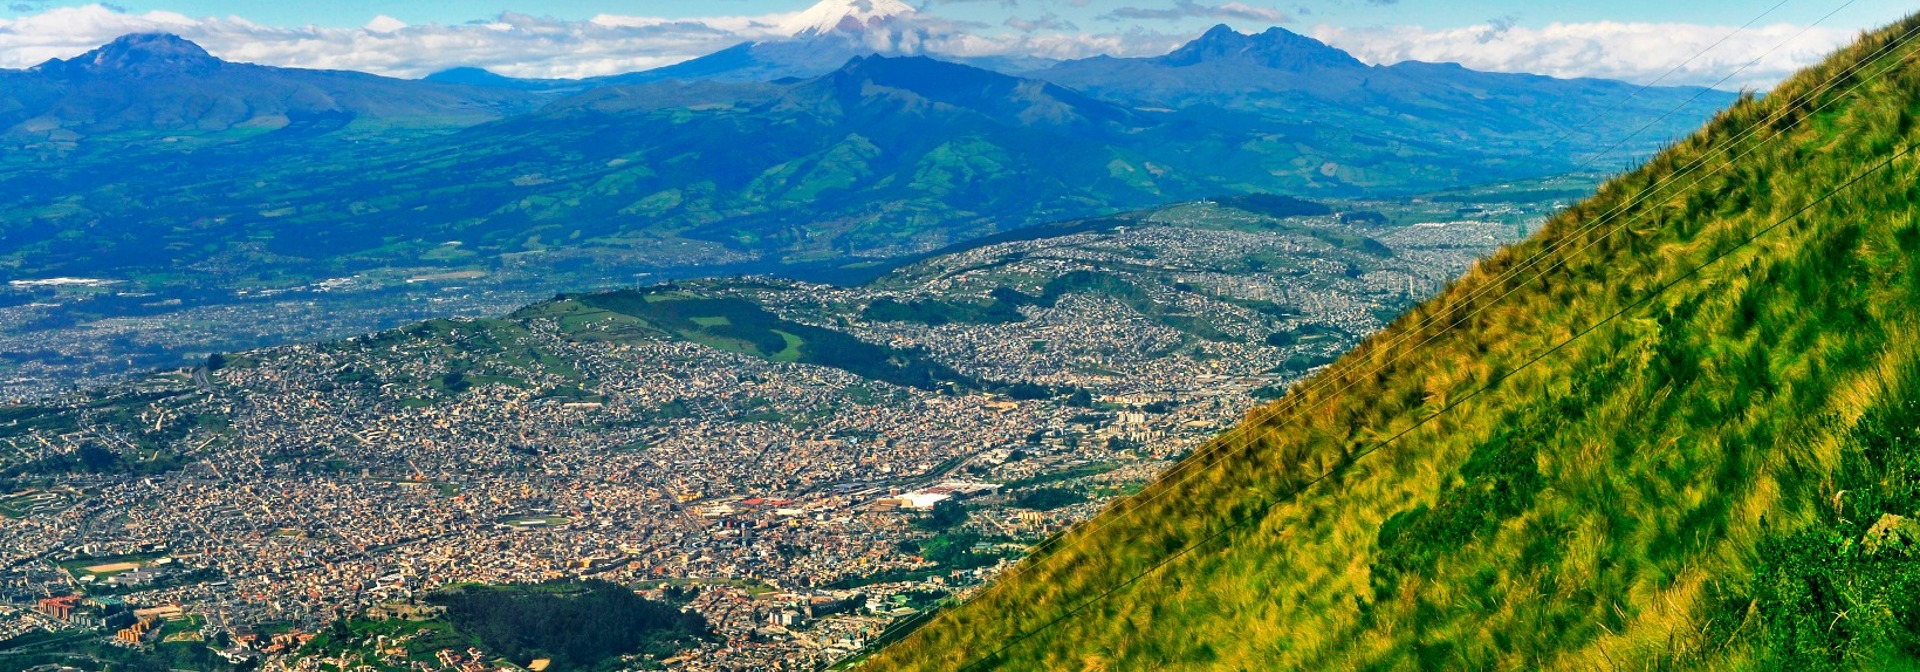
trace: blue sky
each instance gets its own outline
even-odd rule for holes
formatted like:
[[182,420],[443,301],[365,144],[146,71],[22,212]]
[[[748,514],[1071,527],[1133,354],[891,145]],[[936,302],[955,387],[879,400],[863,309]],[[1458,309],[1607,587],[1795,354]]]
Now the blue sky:
[[[410,23],[462,23],[493,18],[506,11],[580,21],[603,14],[680,18],[719,15],[752,15],[794,11],[811,4],[805,0],[710,0],[698,2],[663,0],[329,0],[119,0],[113,4],[131,11],[166,10],[197,17],[237,15],[266,25],[351,27],[384,15]],[[1253,1],[1244,4],[1283,11],[1298,23],[1331,23],[1341,25],[1415,24],[1430,27],[1460,26],[1501,18],[1536,27],[1555,22],[1630,21],[1739,25],[1773,4],[1778,0],[1739,1],[1635,0],[1555,0],[1524,2],[1512,0],[1400,0],[1389,2],[1362,0],[1314,0],[1274,3]],[[1080,2],[1049,0],[919,0],[910,3],[946,17],[998,23],[1007,16],[1050,12],[1082,24],[1112,23],[1100,17],[1119,7],[1170,8],[1174,0],[1087,0]],[[1888,22],[1913,9],[1913,5],[1892,0],[1857,0],[1857,28]],[[1805,23],[1841,4],[1839,0],[1824,2],[1794,0],[1769,19],[1791,23]],[[0,16],[23,16],[55,7],[89,3],[16,1],[0,12]],[[1202,24],[1206,19],[1187,19],[1175,23]],[[1138,23],[1157,24],[1165,21],[1149,20]]]
[[[273,65],[361,70],[398,77],[418,77],[446,67],[476,66],[519,77],[581,77],[656,68],[749,40],[784,39],[783,21],[808,8],[813,0],[300,0],[96,0],[92,3],[49,0],[0,0],[0,68],[28,67],[52,58],[69,58],[126,32],[173,32],[200,43],[222,58]],[[1527,2],[1512,0],[1209,0],[900,0],[917,8],[912,20],[945,32],[920,47],[927,53],[962,56],[1009,55],[1074,58],[1096,55],[1137,56],[1163,54],[1217,22],[1250,32],[1277,25],[1323,40],[1369,62],[1450,61],[1485,70],[1652,81],[1767,10],[1781,0],[1551,0]],[[1788,0],[1756,25],[1694,60],[1665,83],[1711,84],[1737,72],[1724,86],[1764,88],[1870,28],[1896,20],[1913,6],[1892,0]]]

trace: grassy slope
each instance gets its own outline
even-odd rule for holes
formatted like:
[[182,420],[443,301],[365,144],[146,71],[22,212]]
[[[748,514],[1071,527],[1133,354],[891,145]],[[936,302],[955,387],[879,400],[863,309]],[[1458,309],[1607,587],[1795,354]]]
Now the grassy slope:
[[[1888,46],[1920,22],[1911,17],[1787,82],[1764,100],[1741,103],[1701,131],[1557,218],[1533,239],[1498,254],[1278,404],[1303,411],[1236,429],[1219,440],[1258,439],[1257,448],[1216,465],[1189,464],[1033,559],[978,601],[953,611],[871,660],[869,669],[957,669],[1114,586],[1116,593],[986,661],[1004,669],[1320,669],[1887,666],[1920,650],[1920,565],[1896,541],[1913,527],[1874,525],[1919,510],[1920,334],[1916,160],[1904,158],[1739,250],[1737,244],[1916,141],[1920,80],[1911,45]],[[1856,76],[1821,94],[1824,81],[1874,54],[1893,71],[1851,93]],[[1244,516],[1256,516],[1129,585],[1125,580]],[[1563,242],[1548,273],[1501,274]],[[1715,156],[1639,205],[1627,205],[1702,156]],[[1523,362],[1599,322],[1599,328],[1525,369]],[[1628,215],[1582,232],[1617,206]],[[1691,276],[1688,271],[1731,249],[1730,256]],[[1413,426],[1404,436],[1372,453],[1368,448]]]

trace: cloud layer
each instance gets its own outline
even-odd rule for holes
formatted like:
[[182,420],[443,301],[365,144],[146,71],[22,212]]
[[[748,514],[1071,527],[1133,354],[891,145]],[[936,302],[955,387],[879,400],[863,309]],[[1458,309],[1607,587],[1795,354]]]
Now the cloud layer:
[[1731,74],[1722,88],[1767,88],[1857,38],[1857,32],[1839,29],[1778,25],[1750,28],[1701,53],[1734,31],[1731,27],[1668,23],[1558,23],[1535,29],[1516,26],[1505,19],[1480,25],[1438,30],[1409,26],[1355,29],[1323,25],[1311,30],[1313,37],[1346,50],[1368,63],[1387,64],[1410,60],[1459,63],[1473,69],[1508,72],[1526,72],[1564,77],[1599,77],[1646,83],[1665,77],[1661,84],[1712,85]]
[[[746,41],[785,38],[788,25],[799,13],[686,19],[604,15],[583,21],[566,21],[508,12],[490,21],[453,25],[410,25],[382,15],[360,28],[262,26],[239,16],[199,18],[163,11],[132,13],[97,4],[56,9],[13,20],[0,19],[0,68],[27,68],[53,58],[70,58],[127,33],[171,32],[199,43],[214,55],[229,60],[279,66],[355,70],[400,77],[418,77],[455,66],[475,66],[518,77],[571,78],[632,72],[676,63]],[[1184,36],[1135,30],[1086,35],[1055,17],[1009,24],[1013,29],[963,33],[955,23],[925,13],[912,20],[934,30],[922,51],[964,56],[1037,55],[1052,58],[1079,58],[1098,54],[1149,55],[1170,51]]]
[[[581,77],[636,71],[672,64],[748,40],[778,39],[798,13],[682,19],[605,15],[582,21],[566,21],[509,12],[483,23],[410,25],[383,15],[358,28],[262,26],[237,16],[196,18],[165,11],[129,13],[100,4],[55,9],[13,20],[0,19],[0,68],[24,68],[55,58],[72,57],[126,33],[164,31],[192,39],[224,59],[272,65],[354,70],[414,78],[454,66],[476,66],[519,77]],[[1368,62],[1385,64],[1408,60],[1457,62],[1475,69],[1649,82],[1731,32],[1730,28],[1706,25],[1596,22],[1530,28],[1497,21],[1447,30],[1418,27],[1351,28],[1323,25],[1305,31]],[[932,15],[937,5],[910,17],[924,26],[922,51],[961,56],[1034,56],[1063,59],[1095,55],[1138,56],[1166,53],[1197,32],[1171,23],[1166,31],[1140,25],[1140,21],[1228,21],[1249,28],[1288,21],[1279,11],[1238,3],[1210,4],[1177,0],[1164,6],[1115,9],[1102,17],[1127,22],[1121,30],[1090,32],[1052,14],[1010,19],[998,26],[958,24]],[[1798,26],[1780,25],[1749,29],[1692,62],[1662,83],[1710,84],[1802,31]],[[1855,37],[1850,30],[1815,28],[1777,49],[1724,85],[1765,88]]]
[[383,16],[363,27],[354,29],[316,27],[286,28],[260,25],[239,17],[193,18],[170,12],[123,13],[100,4],[56,9],[11,21],[0,20],[0,67],[23,68],[57,57],[71,57],[129,32],[172,32],[201,44],[215,55],[230,60],[282,66],[357,70],[402,77],[416,77],[453,66],[480,66],[520,77],[577,77],[633,71],[667,65],[747,40],[773,37],[786,15],[763,17],[720,17],[693,22],[636,17],[599,17],[586,21],[562,21],[506,12],[491,21],[456,25],[409,25]]
[[1121,7],[1102,15],[1101,19],[1121,21],[1156,20],[1174,21],[1193,18],[1230,21],[1237,20],[1281,24],[1291,20],[1286,14],[1276,9],[1250,6],[1239,2],[1233,2],[1217,5],[1209,5],[1190,0],[1177,0],[1169,7]]

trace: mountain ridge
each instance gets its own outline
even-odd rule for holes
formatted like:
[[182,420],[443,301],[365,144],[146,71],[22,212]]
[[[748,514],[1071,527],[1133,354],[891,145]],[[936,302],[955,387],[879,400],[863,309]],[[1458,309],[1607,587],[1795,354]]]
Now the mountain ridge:
[[[31,221],[14,244],[22,273],[111,277],[205,262],[211,254],[269,272],[253,255],[273,255],[281,265],[325,267],[332,277],[437,258],[441,241],[462,240],[459,257],[487,264],[588,258],[629,272],[755,260],[802,262],[833,257],[911,254],[1022,226],[1176,201],[1261,191],[1344,194],[1531,174],[1538,166],[1482,157],[1430,142],[1389,142],[1360,133],[1327,131],[1219,110],[1151,112],[1091,98],[1059,86],[920,57],[867,57],[824,77],[780,83],[670,82],[594,89],[515,117],[410,141],[352,148],[351,161],[312,158],[338,140],[259,138],[185,154],[163,152],[142,159],[0,174],[0,189],[17,197],[0,205],[0,221]],[[55,231],[81,222],[127,234],[107,241],[57,239]],[[225,196],[217,203],[168,187],[183,170]],[[33,221],[54,199],[75,196],[80,209]],[[154,193],[152,200],[122,198],[123,193]]]
[[[847,58],[821,77],[760,82],[705,79],[610,86],[541,81],[519,91],[460,85],[501,81],[477,70],[449,75],[464,81],[414,82],[358,74],[215,63],[216,75],[138,76],[129,87],[72,85],[45,73],[0,71],[0,98],[48,95],[16,106],[0,101],[0,129],[14,157],[0,175],[0,263],[17,279],[76,277],[122,281],[126,290],[209,302],[348,278],[372,287],[414,277],[486,277],[491,291],[553,291],[541,277],[591,284],[627,282],[638,273],[681,277],[911,256],[1030,226],[1187,200],[1265,192],[1306,197],[1413,194],[1458,185],[1530,178],[1566,169],[1600,145],[1583,136],[1565,138],[1568,151],[1537,158],[1531,152],[1556,141],[1557,126],[1508,127],[1505,147],[1460,131],[1430,133],[1453,115],[1415,124],[1366,109],[1316,104],[1325,116],[1306,117],[1204,104],[1175,109],[1095,96],[1058,84],[922,57]],[[1506,102],[1593,116],[1603,109],[1547,93]],[[1694,112],[1681,109],[1668,124],[1691,123]],[[1215,41],[1258,41],[1215,32]]]
[[170,73],[176,71],[210,70],[225,64],[197,44],[169,33],[135,33],[120,37],[100,47],[70,59],[52,59],[28,70],[71,77],[113,75]]
[[1214,60],[1248,60],[1270,68],[1302,71],[1324,69],[1362,69],[1369,66],[1345,51],[1276,26],[1257,34],[1242,34],[1225,24],[1217,24],[1200,36],[1163,56],[1149,57],[1149,61],[1175,67],[1191,66]]
[[54,59],[30,69],[0,71],[0,138],[70,143],[89,136],[120,132],[213,132],[252,128],[280,128],[310,118],[340,117],[462,126],[530,111],[538,99],[511,89],[395,79],[359,72],[283,68],[225,61],[212,56],[195,43],[170,34],[138,33],[124,36],[72,59]]
[[1645,87],[1604,79],[1565,79],[1539,75],[1477,71],[1458,65],[1408,61],[1391,65],[1368,65],[1337,48],[1276,26],[1258,34],[1242,34],[1222,24],[1165,56],[1128,58],[1100,57],[1067,61],[1026,74],[1107,100],[1176,108],[1206,105],[1248,112],[1313,119],[1330,126],[1387,128],[1398,138],[1442,138],[1491,151],[1531,156],[1542,149],[1541,135],[1595,142],[1621,141],[1648,152],[1691,127],[1657,123],[1646,129],[1643,122],[1676,111],[1703,116],[1734,101],[1736,94],[1698,87]]

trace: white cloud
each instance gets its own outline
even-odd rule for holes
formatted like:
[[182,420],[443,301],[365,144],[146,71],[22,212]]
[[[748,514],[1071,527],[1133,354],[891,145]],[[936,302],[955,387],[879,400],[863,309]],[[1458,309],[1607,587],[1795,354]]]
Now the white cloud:
[[1050,12],[1033,19],[1027,19],[1016,16],[1009,16],[1002,25],[1024,33],[1030,33],[1041,30],[1056,31],[1068,31],[1077,30],[1077,25]]
[[365,29],[370,32],[379,33],[392,33],[408,27],[407,23],[383,14],[375,17],[365,25]]
[[970,55],[1020,54],[1062,60],[1083,58],[1102,54],[1123,57],[1158,56],[1169,52],[1194,38],[1189,34],[1171,34],[1141,29],[1134,29],[1120,33],[1082,34],[1051,32],[1037,32],[1016,37],[1003,36],[982,42]]
[[1251,6],[1240,2],[1231,2],[1219,5],[1210,5],[1191,0],[1175,0],[1171,6],[1139,7],[1130,6],[1117,8],[1101,16],[1102,19],[1115,21],[1154,20],[1174,21],[1193,18],[1212,20],[1232,20],[1257,22],[1271,25],[1291,21],[1287,14],[1275,8]]
[[[565,21],[509,12],[483,23],[409,25],[382,15],[360,28],[266,27],[236,16],[195,18],[163,10],[132,14],[98,4],[54,9],[0,23],[0,68],[30,67],[53,57],[70,58],[127,33],[164,31],[196,41],[217,56],[231,60],[283,66],[358,70],[393,76],[416,77],[454,66],[477,66],[520,77],[583,77],[635,71],[668,65],[749,40],[778,39],[799,13],[679,19],[604,14],[585,21]],[[1730,32],[1731,28],[1685,24],[1611,23],[1554,24],[1536,29],[1495,22],[1453,29],[1316,27],[1310,33],[1369,62],[1391,63],[1409,59],[1458,62],[1476,69],[1649,81]],[[1194,35],[1145,29],[1137,25],[1107,33],[1081,32],[1068,23],[1018,22],[1000,27],[957,23],[922,11],[912,14],[912,48],[929,53],[962,56],[1033,56],[1064,59],[1095,55],[1140,56],[1164,54]],[[1689,65],[1666,82],[1708,84],[1801,30],[1797,26],[1779,25],[1749,29]],[[1766,87],[1855,37],[1851,30],[1815,29],[1762,60],[1728,84]],[[1269,12],[1262,8],[1236,3],[1209,5],[1189,0],[1174,3],[1174,11]]]
[[[603,14],[584,21],[566,21],[507,12],[490,21],[453,25],[431,24],[409,25],[382,15],[360,28],[266,27],[236,16],[196,18],[170,12],[130,13],[98,4],[56,9],[12,20],[0,19],[0,68],[25,68],[56,58],[70,58],[130,32],[169,32],[197,42],[214,55],[229,60],[279,66],[355,70],[400,77],[419,77],[448,67],[475,66],[518,77],[572,78],[631,72],[673,64],[749,40],[779,39],[798,13],[678,19]],[[1094,35],[1055,31],[964,33],[951,21],[919,13],[911,47],[931,53],[973,56],[1028,54],[1070,59],[1098,54],[1149,55],[1166,52],[1182,41],[1176,36],[1147,32]]]
[[56,57],[69,57],[86,50],[75,48],[81,45],[95,46],[122,34],[141,31],[173,31],[191,29],[197,21],[176,13],[156,11],[138,15],[119,13],[97,6],[53,9],[40,14],[9,20],[0,18],[0,67],[21,67],[34,65]]
[[562,21],[506,12],[492,21],[453,25],[408,25],[383,15],[361,28],[283,27],[262,26],[238,17],[193,18],[170,12],[130,13],[97,4],[51,9],[43,13],[0,22],[0,68],[26,68],[53,58],[70,58],[127,33],[171,32],[199,43],[215,55],[228,60],[282,66],[357,70],[402,77],[416,77],[453,66],[481,66],[509,75],[535,77],[578,77],[626,72],[667,65],[751,39],[769,38],[778,21],[727,16],[711,20],[673,20],[601,16],[587,21]]
[[[1388,64],[1409,60],[1458,63],[1473,69],[1509,72],[1527,72],[1564,77],[1599,77],[1646,83],[1658,78],[1734,31],[1733,27],[1670,23],[1557,23],[1538,28],[1519,27],[1503,20],[1485,24],[1437,31],[1413,26],[1356,29],[1324,25],[1313,28],[1311,35],[1371,63]],[[1858,37],[1855,31],[1827,28],[1804,30],[1801,26],[1775,25],[1748,29],[1698,57],[1660,83],[1711,85],[1759,57],[1759,61],[1726,82],[1725,88],[1766,88]]]

